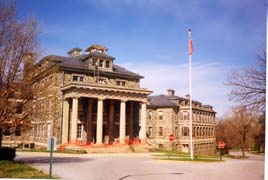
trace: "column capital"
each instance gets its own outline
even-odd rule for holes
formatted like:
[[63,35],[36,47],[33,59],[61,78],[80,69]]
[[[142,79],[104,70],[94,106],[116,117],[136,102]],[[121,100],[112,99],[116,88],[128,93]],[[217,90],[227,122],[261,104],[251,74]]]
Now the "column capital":
[[98,97],[98,100],[102,100],[102,101],[106,99],[105,97]]
[[146,99],[144,99],[142,100],[141,101],[142,104],[147,104],[148,102],[148,100]]
[[124,98],[120,99],[121,102],[127,102],[128,100]]

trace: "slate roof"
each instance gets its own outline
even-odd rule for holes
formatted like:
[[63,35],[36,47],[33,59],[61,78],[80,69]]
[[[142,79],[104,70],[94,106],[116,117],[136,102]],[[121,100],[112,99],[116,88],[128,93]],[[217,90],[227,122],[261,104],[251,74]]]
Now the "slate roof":
[[149,98],[149,102],[151,106],[164,107],[177,107],[176,103],[175,103],[170,100],[169,101],[170,96],[164,95],[159,95],[157,96],[150,96]]
[[[88,61],[87,59],[92,56],[94,57],[98,57],[102,58],[111,59],[111,60],[115,59],[114,57],[104,54],[97,52],[93,52],[89,54],[83,54],[79,56],[66,57],[62,56],[52,55],[44,57],[38,64],[40,64],[44,61],[46,60],[50,61],[57,62],[59,67],[64,68],[75,69],[87,71],[93,71],[89,69],[88,68]],[[144,77],[136,73],[130,71],[120,66],[113,64],[113,70],[112,72],[104,71],[100,70],[100,74],[103,73],[112,75],[127,76],[131,78],[136,78],[140,79]]]
[[[162,95],[154,96],[149,96],[149,102],[151,106],[164,107],[174,107],[178,106],[177,104],[172,101],[173,100],[178,100],[189,101],[189,99],[182,97],[178,96],[174,96],[164,95],[160,94]],[[193,100],[191,101],[194,103],[202,104],[203,103]],[[208,107],[212,107],[213,106],[207,105],[204,106]]]

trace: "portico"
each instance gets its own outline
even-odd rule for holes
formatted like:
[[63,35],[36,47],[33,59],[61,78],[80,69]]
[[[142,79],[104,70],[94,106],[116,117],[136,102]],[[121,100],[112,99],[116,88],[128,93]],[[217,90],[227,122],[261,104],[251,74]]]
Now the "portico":
[[63,103],[62,144],[91,145],[100,145],[107,144],[111,145],[118,144],[146,143],[146,110],[147,96],[152,92],[145,89],[139,88],[118,88],[106,86],[99,84],[94,84],[88,85],[79,83],[77,84],[70,83],[62,87],[63,96],[64,98]]

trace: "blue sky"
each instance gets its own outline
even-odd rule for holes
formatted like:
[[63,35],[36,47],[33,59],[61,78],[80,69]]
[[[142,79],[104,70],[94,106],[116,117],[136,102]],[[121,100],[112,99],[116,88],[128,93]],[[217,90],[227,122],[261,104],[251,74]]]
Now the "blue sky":
[[183,96],[188,93],[188,57],[187,50],[188,36],[187,29],[191,26],[194,47],[193,62],[193,98],[204,103],[213,105],[219,116],[223,115],[233,103],[228,101],[228,94],[231,89],[223,84],[227,78],[227,72],[233,69],[240,69],[245,67],[254,66],[257,55],[262,53],[265,49],[266,37],[266,4],[265,0],[254,1],[250,0],[152,0],[63,0],[59,1],[51,0],[16,0],[18,15],[22,19],[30,15],[35,16],[40,23],[41,30],[40,39],[43,55],[53,54],[66,55],[67,51],[76,46],[85,49],[92,44],[104,45],[109,48],[108,54],[116,57],[115,63],[145,76],[141,83],[142,86],[154,91],[154,94],[166,94],[166,90],[170,88],[176,89],[176,95]]

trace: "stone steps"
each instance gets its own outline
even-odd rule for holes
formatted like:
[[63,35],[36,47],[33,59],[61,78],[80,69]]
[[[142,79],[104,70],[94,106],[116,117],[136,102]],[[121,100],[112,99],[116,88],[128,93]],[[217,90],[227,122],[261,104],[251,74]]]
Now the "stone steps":
[[85,151],[88,153],[127,153],[144,152],[148,152],[148,148],[144,145],[111,145],[91,146],[84,146],[68,145],[70,146],[66,146],[63,148],[67,150],[80,151]]

